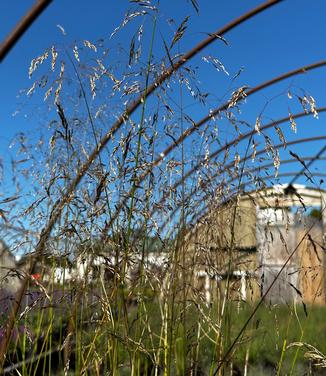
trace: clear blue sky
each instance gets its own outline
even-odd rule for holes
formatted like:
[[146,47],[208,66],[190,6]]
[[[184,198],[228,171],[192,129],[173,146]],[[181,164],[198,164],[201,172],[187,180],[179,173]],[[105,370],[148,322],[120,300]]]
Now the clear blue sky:
[[[229,46],[225,46],[222,42],[216,42],[200,55],[212,55],[218,57],[232,76],[242,67],[243,72],[236,82],[235,86],[247,85],[252,86],[292,69],[326,59],[325,37],[326,33],[326,2],[322,0],[307,1],[301,0],[287,0],[273,7],[226,35]],[[37,131],[42,124],[43,119],[34,116],[32,106],[25,97],[16,98],[20,89],[26,89],[32,85],[28,77],[28,70],[31,60],[42,53],[48,47],[57,43],[73,44],[74,40],[96,40],[100,38],[108,39],[112,31],[121,21],[130,4],[125,0],[108,1],[102,0],[89,1],[85,0],[73,1],[55,0],[25,34],[0,66],[1,89],[0,94],[0,156],[7,165],[11,151],[8,146],[14,134],[21,131],[31,134]],[[162,34],[169,32],[166,20],[173,17],[177,26],[187,14],[191,16],[191,23],[178,47],[185,51],[205,37],[205,33],[215,31],[232,19],[262,2],[260,1],[226,0],[198,0],[200,11],[198,16],[188,0],[161,0],[159,27]],[[325,106],[326,67],[294,78],[256,95],[250,102],[244,115],[248,121],[254,122],[255,118],[267,99],[280,94],[291,84],[298,90],[301,86],[315,98],[318,106]],[[2,0],[0,4],[0,38],[3,39],[21,17],[32,5],[33,1],[12,1]],[[221,74],[217,77],[211,66],[200,72],[200,77],[205,87],[217,98],[222,98],[230,93],[229,79]],[[321,114],[319,120],[307,119],[298,122],[298,132],[295,136],[286,131],[290,138],[320,135],[326,135],[325,115]],[[274,100],[266,111],[266,116],[275,119],[288,115],[289,105],[294,112],[299,111],[299,106],[283,100]],[[325,142],[290,148],[302,156],[313,155]],[[119,35],[120,41],[128,51],[132,25]],[[165,53],[161,43],[157,43],[155,51],[157,59]],[[25,103],[22,112],[13,118],[12,114],[19,108],[21,102]],[[68,35],[63,37],[56,24],[62,24]],[[192,114],[197,121],[205,114],[193,110]],[[325,173],[325,162],[320,162],[314,166]],[[232,136],[226,129],[223,134],[224,140]],[[284,153],[283,158],[289,157],[288,153]],[[196,65],[196,60],[191,64]]]

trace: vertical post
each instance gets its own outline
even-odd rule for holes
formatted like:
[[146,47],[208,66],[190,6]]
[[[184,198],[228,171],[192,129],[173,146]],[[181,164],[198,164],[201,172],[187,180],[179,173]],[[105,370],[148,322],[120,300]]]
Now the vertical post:
[[[322,243],[324,247],[326,244],[326,192],[321,191],[321,203],[322,223]],[[324,254],[322,259],[323,271],[324,269],[323,276],[323,285],[324,299],[324,303],[326,303],[326,273],[325,269],[326,263],[326,255]]]

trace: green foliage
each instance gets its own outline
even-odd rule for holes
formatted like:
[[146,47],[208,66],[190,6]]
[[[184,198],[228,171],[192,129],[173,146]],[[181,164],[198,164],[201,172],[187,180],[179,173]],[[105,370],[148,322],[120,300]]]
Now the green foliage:
[[322,220],[322,213],[320,209],[313,208],[309,213],[309,216],[320,221]]

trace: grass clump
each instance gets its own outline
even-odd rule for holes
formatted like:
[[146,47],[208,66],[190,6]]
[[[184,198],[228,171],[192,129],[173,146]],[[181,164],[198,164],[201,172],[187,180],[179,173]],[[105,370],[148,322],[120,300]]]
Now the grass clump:
[[[326,108],[317,108],[314,98],[306,92],[292,88],[278,96],[286,102],[295,97],[297,113],[291,111],[270,122],[269,110],[273,99],[266,101],[258,115],[255,102],[250,108],[251,96],[267,87],[300,73],[321,67],[325,63],[311,64],[249,88],[240,84],[237,73],[232,79],[221,61],[211,55],[204,55],[204,48],[219,43],[227,49],[226,33],[280,2],[275,0],[262,4],[215,32],[209,32],[201,42],[188,49],[187,31],[192,27],[188,16],[178,24],[169,20],[172,33],[162,26],[160,2],[135,1],[120,26],[114,30],[109,40],[76,42],[71,47],[55,45],[33,60],[29,73],[32,78],[40,68],[41,77],[28,92],[29,96],[38,87],[35,97],[45,99],[49,105],[48,126],[39,141],[20,133],[13,147],[20,162],[27,160],[30,168],[18,170],[14,173],[34,176],[31,191],[17,183],[15,196],[5,200],[11,219],[21,218],[19,226],[6,226],[12,246],[23,247],[25,256],[16,272],[20,287],[1,322],[2,332],[0,357],[4,375],[18,372],[24,376],[41,374],[64,375],[205,375],[296,374],[324,364],[321,359],[326,350],[318,335],[324,328],[324,307],[305,305],[304,295],[288,276],[306,272],[304,265],[299,265],[299,252],[309,251],[315,263],[309,269],[320,267],[321,241],[311,230],[322,229],[323,209],[310,212],[315,221],[291,212],[291,206],[306,208],[304,200],[291,183],[283,194],[269,193],[268,186],[279,182],[282,156],[289,150],[293,159],[283,162],[300,164],[318,192],[322,190],[310,168],[317,156],[302,158],[287,148],[302,143],[323,141],[326,137],[295,138],[296,124],[302,118],[315,117]],[[214,68],[217,79],[224,73],[229,88],[215,109],[211,109],[213,94],[207,91],[199,78],[208,63]],[[264,244],[259,244],[259,238],[285,254],[268,286],[264,285]],[[128,24],[132,31],[128,50],[113,47],[112,42]],[[279,303],[272,294],[280,279],[292,293],[286,304]],[[278,228],[272,220],[260,224],[258,210],[282,219]],[[293,243],[294,219],[303,236]],[[18,197],[25,197],[28,203],[22,208]],[[296,262],[299,270],[287,272]],[[197,1],[191,1],[194,10],[198,11]],[[29,230],[23,229],[22,222],[29,224]]]

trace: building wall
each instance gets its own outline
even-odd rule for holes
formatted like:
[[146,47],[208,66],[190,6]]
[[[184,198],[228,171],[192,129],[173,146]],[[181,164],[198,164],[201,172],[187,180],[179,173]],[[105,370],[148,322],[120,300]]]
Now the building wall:
[[17,268],[14,256],[10,252],[8,248],[3,241],[0,240],[0,297],[3,298],[7,296],[11,296],[17,292],[21,285],[21,280],[19,277],[19,272]]
[[[302,298],[307,303],[325,304],[326,279],[325,274],[325,256],[321,246],[325,240],[323,227],[326,223],[321,222],[315,226],[305,241],[297,248],[297,246],[307,230],[307,219],[299,222],[294,209],[299,206],[297,197],[283,196],[269,189],[269,193],[259,192],[255,198],[247,196],[240,199],[235,212],[235,203],[231,202],[217,209],[213,209],[196,225],[187,239],[187,250],[192,269],[201,272],[201,278],[197,277],[198,273],[192,273],[194,286],[202,289],[209,284],[211,291],[207,296],[216,297],[223,296],[226,275],[230,274],[230,294],[236,299],[256,300],[263,294],[268,291],[267,299],[273,302],[285,302]],[[308,204],[315,205],[322,202],[322,196],[315,190],[310,191],[306,188],[302,188],[304,200],[306,195]],[[288,260],[290,253],[298,248],[294,255]],[[317,240],[315,246],[308,238]],[[304,212],[303,218],[307,218],[308,210]],[[209,281],[205,280],[203,272],[208,276]],[[286,268],[281,269],[287,261]]]
[[[305,238],[298,250],[298,257],[300,269],[299,270],[299,290],[302,292],[305,303],[316,304],[326,304],[325,289],[325,253],[322,248],[323,236],[322,226],[317,226],[311,230],[309,238]],[[301,229],[298,233],[299,240],[305,235],[305,229]]]

